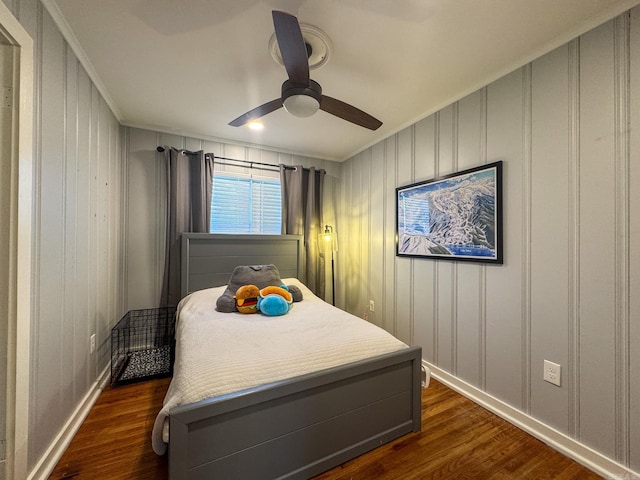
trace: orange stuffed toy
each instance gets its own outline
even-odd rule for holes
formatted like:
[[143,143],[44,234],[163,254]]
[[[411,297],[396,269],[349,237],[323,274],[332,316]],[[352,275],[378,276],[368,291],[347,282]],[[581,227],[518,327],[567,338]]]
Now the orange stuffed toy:
[[282,287],[272,286],[268,286],[259,291],[259,295],[264,298],[268,295],[272,294],[276,294],[281,296],[289,303],[293,302],[293,297],[286,287]]
[[234,297],[236,305],[236,309],[241,313],[246,314],[256,313],[257,311],[258,298],[260,295],[260,291],[258,287],[254,285],[245,285],[238,288]]

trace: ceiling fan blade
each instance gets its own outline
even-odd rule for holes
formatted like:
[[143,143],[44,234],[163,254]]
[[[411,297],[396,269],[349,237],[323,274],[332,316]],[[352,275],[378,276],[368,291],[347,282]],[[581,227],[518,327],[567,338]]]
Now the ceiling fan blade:
[[278,98],[257,107],[249,111],[235,119],[231,121],[228,125],[236,127],[242,126],[253,120],[257,119],[274,111],[282,107],[283,103],[281,98]]
[[381,121],[361,110],[346,103],[331,97],[323,95],[320,104],[320,109],[326,112],[350,122],[372,130],[376,130],[382,125]]
[[309,69],[307,49],[301,31],[298,21],[296,17],[285,12],[279,11],[273,11],[272,14],[277,41],[285,68],[290,79],[293,83],[304,86],[309,86]]

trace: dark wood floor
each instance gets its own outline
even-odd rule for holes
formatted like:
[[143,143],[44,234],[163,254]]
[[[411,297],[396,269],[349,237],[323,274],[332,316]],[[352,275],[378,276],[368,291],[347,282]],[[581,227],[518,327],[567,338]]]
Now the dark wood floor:
[[[314,480],[393,480],[426,479],[484,480],[519,479],[589,480],[602,478],[436,381],[432,379],[429,388],[422,392],[422,432],[410,434],[344,464],[319,476]],[[169,381],[161,379],[115,388],[106,388],[49,479],[120,479],[161,480],[167,478],[167,457],[158,457],[151,451],[150,434],[156,414],[161,406]]]

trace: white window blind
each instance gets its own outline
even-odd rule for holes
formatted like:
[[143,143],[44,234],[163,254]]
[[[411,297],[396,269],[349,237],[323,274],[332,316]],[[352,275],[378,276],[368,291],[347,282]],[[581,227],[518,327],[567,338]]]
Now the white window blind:
[[215,174],[213,180],[210,227],[210,233],[245,234],[281,234],[281,190],[279,180],[234,176],[226,174]]

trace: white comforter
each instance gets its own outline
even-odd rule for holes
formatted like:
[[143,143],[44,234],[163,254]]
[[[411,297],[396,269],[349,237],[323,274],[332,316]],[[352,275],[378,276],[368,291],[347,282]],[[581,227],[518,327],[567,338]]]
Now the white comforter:
[[197,401],[320,370],[407,348],[405,344],[377,326],[329,305],[311,293],[309,289],[296,279],[285,279],[283,283],[299,285],[303,293],[304,300],[293,304],[289,313],[283,316],[270,317],[259,314],[221,313],[215,310],[215,302],[227,287],[218,287],[195,292],[182,300],[178,308],[178,323],[176,329],[177,344],[173,378],[153,428],[152,441],[154,451],[160,455],[165,453],[167,446],[163,439],[162,433],[166,418],[172,408]]

